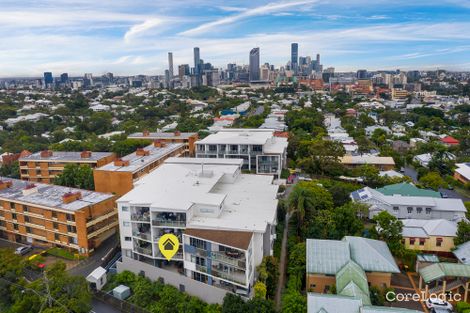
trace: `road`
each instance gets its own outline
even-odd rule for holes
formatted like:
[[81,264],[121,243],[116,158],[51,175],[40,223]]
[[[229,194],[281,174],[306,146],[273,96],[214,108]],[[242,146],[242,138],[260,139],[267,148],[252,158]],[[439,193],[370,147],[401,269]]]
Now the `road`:
[[[470,199],[458,193],[454,190],[445,189],[440,187],[439,192],[447,194],[449,198],[456,198],[460,199],[465,202],[468,201],[470,201]],[[416,184],[418,182],[417,177],[417,173],[414,168],[408,167],[403,168],[405,169],[404,174],[407,176],[411,177]]]
[[109,251],[117,246],[118,240],[117,236],[112,236],[102,243],[102,245],[94,251],[92,255],[80,263],[75,267],[69,270],[70,274],[75,275],[87,277],[91,272],[102,264],[102,259]]

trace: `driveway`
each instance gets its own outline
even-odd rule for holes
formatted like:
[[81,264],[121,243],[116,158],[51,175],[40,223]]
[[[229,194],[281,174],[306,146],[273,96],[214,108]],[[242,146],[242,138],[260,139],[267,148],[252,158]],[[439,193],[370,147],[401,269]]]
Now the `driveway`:
[[92,303],[92,311],[89,313],[122,313],[120,312],[122,311],[118,310],[110,305],[93,298]]

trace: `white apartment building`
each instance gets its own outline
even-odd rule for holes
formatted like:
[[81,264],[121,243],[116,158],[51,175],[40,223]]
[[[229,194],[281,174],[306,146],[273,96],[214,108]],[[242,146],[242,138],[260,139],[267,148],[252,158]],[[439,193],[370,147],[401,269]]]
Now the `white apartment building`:
[[[122,261],[118,263],[118,271],[129,270],[143,274],[152,279],[160,279],[210,303],[221,303],[225,294],[230,291],[250,298],[256,277],[255,271],[264,256],[271,255],[275,236],[278,186],[272,184],[274,176],[247,174],[241,173],[243,159],[176,158],[169,158],[161,166],[138,181],[133,190],[117,200],[120,228],[120,236],[122,251]],[[166,233],[172,233],[179,237],[180,245],[178,252],[169,263],[161,254],[158,247],[159,238]]]
[[196,157],[209,158],[244,159],[243,169],[249,169],[254,171],[258,174],[267,174],[279,177],[286,164],[287,144],[288,146],[287,138],[278,137],[274,136],[274,129],[223,129],[216,133],[196,142]]

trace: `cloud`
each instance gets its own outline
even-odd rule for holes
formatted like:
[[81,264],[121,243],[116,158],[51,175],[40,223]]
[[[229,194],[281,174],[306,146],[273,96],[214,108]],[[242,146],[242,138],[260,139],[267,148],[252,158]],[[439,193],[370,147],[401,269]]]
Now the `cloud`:
[[217,8],[223,11],[230,12],[242,12],[247,10],[247,8],[243,7],[227,6],[218,6]]
[[124,38],[126,42],[130,42],[131,39],[137,36],[139,36],[154,28],[163,24],[163,20],[158,18],[154,18],[144,21],[143,23],[137,24],[133,26],[125,33]]
[[180,33],[180,35],[187,36],[202,34],[214,29],[220,26],[232,24],[238,21],[251,17],[269,14],[284,10],[288,8],[304,5],[309,5],[314,4],[318,0],[299,0],[295,1],[273,2],[265,5],[246,10],[241,13],[221,18],[217,20],[203,24],[191,29],[185,31]]

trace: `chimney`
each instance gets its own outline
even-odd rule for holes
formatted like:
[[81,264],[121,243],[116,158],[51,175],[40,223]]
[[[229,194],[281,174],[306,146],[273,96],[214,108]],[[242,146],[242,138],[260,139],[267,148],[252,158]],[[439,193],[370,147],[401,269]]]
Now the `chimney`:
[[143,132],[143,136],[146,137],[147,137],[151,134],[150,133],[148,130],[144,130]]
[[150,152],[142,148],[137,148],[136,153],[137,156],[148,156]]
[[177,130],[175,131],[174,132],[174,136],[180,136],[181,134],[182,133],[178,130]]
[[53,153],[53,151],[49,150],[44,150],[40,152],[40,157],[43,158],[47,158],[52,157]]
[[115,166],[129,166],[129,161],[127,160],[123,160],[120,158],[119,158],[115,160],[114,163]]
[[82,151],[80,155],[81,158],[83,159],[87,159],[91,157],[92,153],[91,151]]
[[22,191],[23,196],[27,196],[34,193],[38,192],[38,190],[37,186],[33,183],[26,185],[24,189]]
[[5,188],[10,188],[12,185],[12,181],[4,181],[0,180],[0,190],[7,189]]
[[162,141],[160,140],[155,140],[154,143],[154,147],[162,147]]
[[77,200],[81,199],[81,192],[77,191],[79,192],[68,192],[63,195],[62,198],[64,204],[67,204]]

